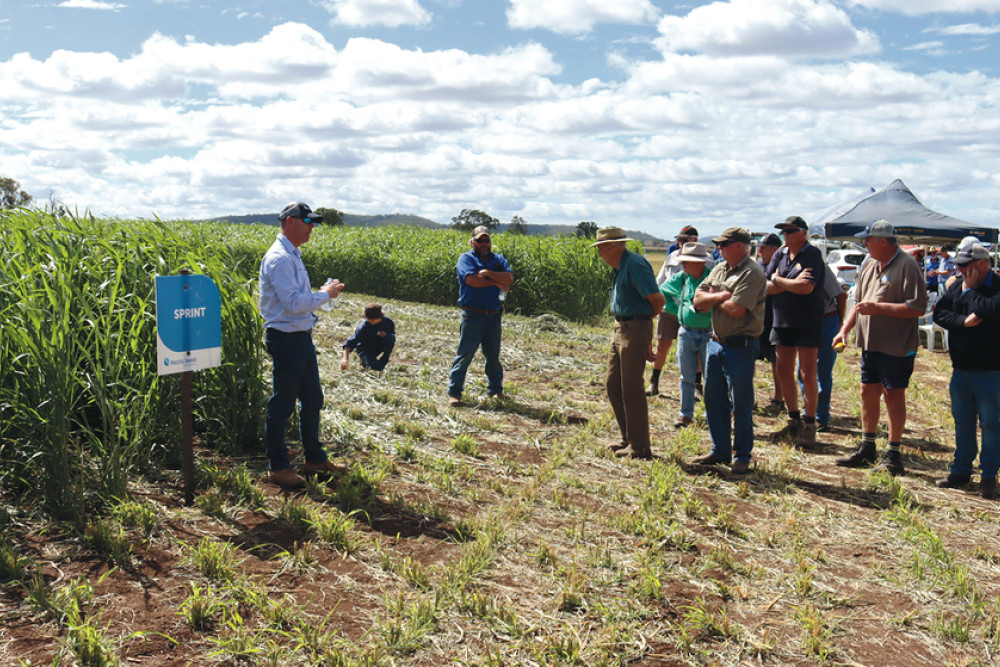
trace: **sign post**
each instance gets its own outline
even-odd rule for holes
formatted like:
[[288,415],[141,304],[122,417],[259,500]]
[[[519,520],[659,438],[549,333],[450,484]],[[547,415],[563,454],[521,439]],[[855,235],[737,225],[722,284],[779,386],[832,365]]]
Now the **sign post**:
[[191,372],[221,365],[221,298],[217,287],[211,279],[203,275],[195,275],[185,268],[179,276],[159,276],[155,277],[157,330],[157,366],[159,375],[182,373],[182,418],[183,462],[185,502],[189,507],[193,502],[194,482]]

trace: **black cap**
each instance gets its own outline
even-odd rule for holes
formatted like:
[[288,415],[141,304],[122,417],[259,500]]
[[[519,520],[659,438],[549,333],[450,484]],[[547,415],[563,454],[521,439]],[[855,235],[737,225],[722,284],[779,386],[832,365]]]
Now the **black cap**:
[[676,238],[689,237],[693,237],[697,238],[699,235],[698,230],[694,227],[689,225],[682,228]]
[[323,221],[324,217],[313,213],[312,209],[306,204],[302,202],[291,202],[284,207],[278,217],[282,221],[290,217],[300,219],[308,218],[311,223],[319,223]]
[[778,235],[773,233],[768,233],[760,240],[759,245],[762,246],[772,246],[779,247],[783,245],[782,241]]
[[790,216],[782,223],[775,225],[777,229],[785,230],[790,229],[798,229],[807,230],[809,225],[799,216]]

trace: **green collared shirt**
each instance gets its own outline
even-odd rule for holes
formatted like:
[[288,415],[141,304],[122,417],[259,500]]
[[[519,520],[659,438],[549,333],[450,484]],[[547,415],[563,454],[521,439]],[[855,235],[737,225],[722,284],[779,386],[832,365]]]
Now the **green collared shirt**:
[[652,294],[657,294],[659,290],[652,267],[644,257],[635,253],[626,250],[623,254],[618,268],[613,270],[613,283],[610,293],[610,306],[612,314],[619,316],[652,315],[654,310],[647,297]]

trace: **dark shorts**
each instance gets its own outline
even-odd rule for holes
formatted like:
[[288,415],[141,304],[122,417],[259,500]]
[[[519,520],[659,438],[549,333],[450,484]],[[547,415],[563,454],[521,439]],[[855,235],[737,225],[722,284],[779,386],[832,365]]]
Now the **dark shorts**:
[[915,355],[904,357],[893,356],[878,352],[862,351],[861,384],[880,384],[887,389],[907,389],[914,367]]
[[818,348],[820,344],[821,334],[821,328],[776,327],[773,327],[770,336],[770,343],[776,346],[799,347],[813,347]]
[[662,312],[659,316],[655,336],[656,340],[675,340],[678,335],[680,325],[677,316],[667,313]]

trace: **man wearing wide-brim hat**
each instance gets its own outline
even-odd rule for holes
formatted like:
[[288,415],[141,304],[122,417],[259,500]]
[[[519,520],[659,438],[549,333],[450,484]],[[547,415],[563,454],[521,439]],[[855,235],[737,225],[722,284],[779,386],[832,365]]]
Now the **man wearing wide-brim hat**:
[[614,269],[610,308],[615,320],[606,375],[606,389],[621,435],[621,443],[611,447],[617,457],[651,458],[647,400],[644,388],[643,376],[653,332],[652,320],[663,308],[666,299],[659,291],[651,265],[643,256],[627,250],[626,243],[630,240],[621,228],[611,227],[598,230],[596,242],[590,245],[596,248],[601,259]]
[[732,226],[713,240],[724,261],[716,265],[695,294],[693,303],[696,310],[711,313],[712,335],[707,347],[704,395],[706,415],[713,446],[709,454],[697,457],[693,461],[699,465],[731,464],[733,473],[743,474],[749,471],[753,445],[754,370],[758,339],[763,330],[766,279],[763,270],[749,255],[751,238],[747,230]]

